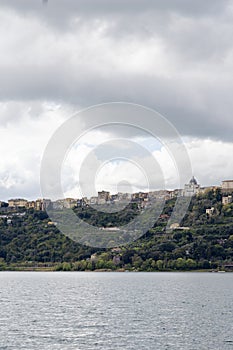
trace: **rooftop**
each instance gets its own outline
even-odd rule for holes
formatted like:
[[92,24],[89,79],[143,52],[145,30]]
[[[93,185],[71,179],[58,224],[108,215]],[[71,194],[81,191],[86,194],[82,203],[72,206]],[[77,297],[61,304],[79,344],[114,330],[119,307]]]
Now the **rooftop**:
[[191,180],[190,179],[190,184],[192,184],[197,185],[197,181],[194,176],[193,176]]

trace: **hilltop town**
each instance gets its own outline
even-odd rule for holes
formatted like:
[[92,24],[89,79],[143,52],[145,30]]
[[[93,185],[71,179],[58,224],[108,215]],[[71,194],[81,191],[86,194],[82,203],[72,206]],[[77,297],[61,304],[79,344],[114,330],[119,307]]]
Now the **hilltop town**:
[[131,194],[129,193],[123,193],[111,194],[107,191],[102,191],[98,192],[98,196],[93,196],[89,198],[85,197],[79,199],[69,198],[59,199],[55,201],[51,201],[50,199],[39,199],[31,201],[22,198],[10,199],[6,202],[0,201],[0,207],[11,208],[18,208],[33,209],[41,211],[48,209],[61,209],[65,208],[70,209],[77,207],[86,207],[94,205],[113,205],[122,202],[126,202],[137,203],[139,209],[143,209],[147,207],[152,199],[162,199],[167,200],[175,198],[179,196],[190,197],[195,195],[204,193],[209,190],[215,190],[219,188],[223,194],[222,199],[222,204],[230,204],[232,200],[231,192],[233,191],[233,180],[223,180],[221,186],[218,186],[201,187],[193,176],[189,183],[184,185],[184,189],[166,190],[161,190],[149,192],[140,192]]
[[[77,271],[94,270],[170,271],[183,270],[194,270],[233,271],[233,180],[224,180],[220,186],[204,188],[199,185],[194,177],[182,190],[168,191],[157,191],[150,193],[123,194],[111,195],[106,191],[99,192],[97,197],[88,199],[66,199],[53,202],[45,199],[30,201],[22,199],[12,199],[7,202],[1,202],[0,213],[0,270],[35,270],[39,269],[52,270],[73,270]],[[58,213],[65,208],[71,208],[77,216],[90,224],[104,229],[113,227],[124,225],[150,205],[151,198],[164,199],[164,207],[153,227],[135,241],[128,244],[114,245],[114,234],[112,238],[112,248],[96,248],[91,246],[83,245],[73,241],[58,230],[55,223],[50,219],[45,210],[49,206],[53,207]],[[172,224],[169,231],[166,229],[178,196],[190,197],[190,205],[181,222]],[[120,202],[128,204],[118,213],[110,213],[96,210],[89,204],[93,202],[97,205],[116,205]]]

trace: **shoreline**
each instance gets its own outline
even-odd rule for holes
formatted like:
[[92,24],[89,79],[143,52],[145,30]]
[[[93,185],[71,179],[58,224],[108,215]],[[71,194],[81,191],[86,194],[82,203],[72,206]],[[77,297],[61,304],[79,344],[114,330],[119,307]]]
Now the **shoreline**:
[[232,273],[233,271],[221,270],[206,269],[194,270],[159,270],[161,271],[155,270],[156,271],[130,270],[121,269],[115,270],[107,269],[85,270],[84,271],[70,270],[66,271],[62,270],[57,270],[53,268],[49,267],[48,268],[44,267],[44,268],[40,267],[36,268],[28,267],[23,268],[19,267],[17,268],[12,268],[1,270],[0,269],[0,273],[3,272],[56,272],[60,272],[64,273],[68,272],[85,273],[92,273],[90,272],[99,273],[151,273]]

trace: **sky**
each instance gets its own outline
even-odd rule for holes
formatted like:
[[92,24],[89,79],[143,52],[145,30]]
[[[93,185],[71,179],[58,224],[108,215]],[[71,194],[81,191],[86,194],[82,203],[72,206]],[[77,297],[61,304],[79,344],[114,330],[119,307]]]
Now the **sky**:
[[[158,112],[176,128],[189,154],[193,172],[201,186],[220,185],[222,180],[233,178],[233,120],[232,116],[233,104],[232,94],[233,88],[233,2],[226,0],[165,0],[97,0],[93,1],[87,0],[1,0],[0,5],[0,134],[1,147],[0,168],[0,200],[18,197],[33,199],[41,196],[40,183],[41,161],[48,143],[58,128],[76,113],[94,105],[120,101],[144,106]],[[90,132],[71,147],[64,162],[61,176],[64,190],[64,196],[81,196],[78,173],[89,153],[99,161],[99,168],[95,176],[95,191],[105,189],[115,193],[123,183],[129,182],[126,187],[134,191],[147,189],[147,175],[138,167],[140,155],[133,156],[127,161],[102,159],[96,151],[99,145],[115,138],[124,138],[145,147],[156,160],[161,169],[160,180],[153,184],[154,188],[163,187],[171,189],[180,186],[176,166],[163,143],[147,135],[124,130],[104,130],[100,128]],[[96,194],[86,189],[88,196]]]

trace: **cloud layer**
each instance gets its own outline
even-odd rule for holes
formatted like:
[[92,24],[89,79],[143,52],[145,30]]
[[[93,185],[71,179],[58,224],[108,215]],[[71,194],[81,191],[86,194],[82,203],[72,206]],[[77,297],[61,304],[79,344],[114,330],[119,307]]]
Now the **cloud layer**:
[[[2,156],[0,162],[0,196],[5,198],[10,196],[23,195],[31,197],[38,194],[40,160],[46,143],[54,131],[70,114],[79,109],[104,102],[115,101],[131,102],[144,105],[154,109],[165,116],[178,130],[185,139],[193,164],[193,169],[203,184],[218,183],[222,178],[232,177],[233,167],[231,160],[233,125],[232,117],[233,63],[233,7],[231,1],[208,0],[204,1],[178,0],[120,0],[116,1],[96,0],[94,6],[92,0],[50,0],[45,4],[38,0],[2,0],[0,6],[0,74],[1,78],[0,91],[0,128]],[[161,149],[157,155],[163,163],[167,163],[165,155]],[[175,185],[170,171],[167,175],[170,179],[170,186]],[[110,173],[114,170],[111,165]]]

